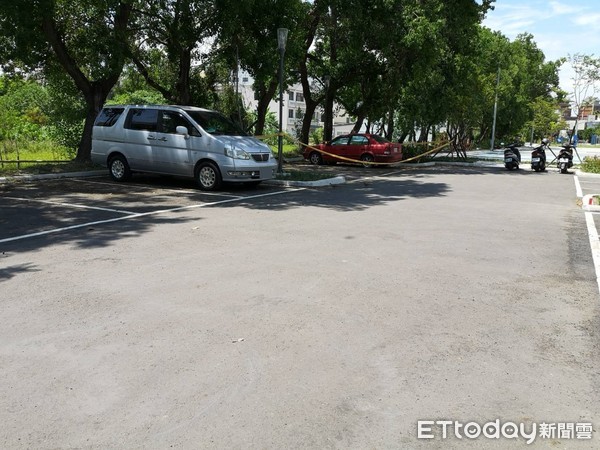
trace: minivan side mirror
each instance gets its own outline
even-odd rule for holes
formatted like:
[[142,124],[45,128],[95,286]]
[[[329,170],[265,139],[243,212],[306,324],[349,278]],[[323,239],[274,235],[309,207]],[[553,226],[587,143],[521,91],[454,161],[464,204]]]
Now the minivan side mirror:
[[188,129],[184,126],[181,125],[176,127],[176,133],[179,134],[184,135],[186,138],[189,137]]

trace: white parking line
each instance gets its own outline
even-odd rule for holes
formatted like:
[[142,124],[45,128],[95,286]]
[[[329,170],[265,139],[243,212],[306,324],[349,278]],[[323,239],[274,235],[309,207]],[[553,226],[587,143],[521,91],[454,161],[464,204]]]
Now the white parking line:
[[581,186],[579,179],[577,175],[576,176],[575,174],[574,179],[576,190],[576,194],[578,198],[582,198],[583,196],[583,194]]
[[77,204],[58,202],[28,198],[12,197],[2,197],[4,198],[24,202],[40,203],[59,206],[63,206],[73,208],[88,209],[112,212],[120,214],[135,214],[134,212],[125,210],[119,210],[108,208],[89,206]]
[[[191,190],[175,189],[165,188],[154,186],[136,185],[128,184],[121,186],[126,186],[129,188],[133,187],[141,191],[154,190],[159,190],[169,192],[179,193],[186,194],[200,194],[210,196],[222,197],[229,198],[246,198],[243,196],[239,196],[228,194],[224,194],[212,192],[205,192],[197,190]],[[100,181],[91,181],[88,179],[74,179],[73,181],[82,183],[97,184],[112,186],[116,186],[115,183],[106,182]]]
[[597,281],[598,286],[600,291],[600,241],[597,230],[595,224],[593,216],[590,212],[585,212],[586,223],[587,225],[590,242],[591,250],[594,263]]
[[0,243],[4,243],[61,232],[71,230],[108,223],[122,221],[142,217],[167,213],[189,209],[194,209],[217,205],[221,204],[237,202],[241,200],[258,198],[271,196],[298,191],[305,190],[305,188],[297,188],[273,192],[251,196],[224,200],[208,203],[189,205],[170,209],[160,210],[142,213],[137,213],[110,219],[91,222],[48,230],[4,239],[0,239]]

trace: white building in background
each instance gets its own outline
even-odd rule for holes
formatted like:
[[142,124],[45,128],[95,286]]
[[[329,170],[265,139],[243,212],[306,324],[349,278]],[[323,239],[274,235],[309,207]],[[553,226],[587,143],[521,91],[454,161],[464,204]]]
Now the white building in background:
[[[283,112],[282,129],[293,137],[297,137],[297,131],[301,130],[302,122],[306,109],[306,105],[301,84],[297,83],[288,87],[283,96]],[[240,72],[239,79],[238,90],[242,97],[243,103],[246,108],[250,110],[255,110],[258,104],[253,87],[253,80],[247,72]],[[334,116],[333,131],[333,137],[348,133],[353,129],[355,121],[342,109]],[[323,112],[321,108],[317,108],[313,116],[311,123],[311,131],[318,129],[323,127]],[[277,90],[276,100],[272,100],[269,104],[268,108],[279,120],[279,91]]]

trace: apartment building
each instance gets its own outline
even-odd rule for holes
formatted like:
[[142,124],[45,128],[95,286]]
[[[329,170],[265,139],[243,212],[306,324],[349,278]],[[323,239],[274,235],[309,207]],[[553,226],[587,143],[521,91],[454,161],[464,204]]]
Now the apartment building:
[[[287,133],[296,137],[298,132],[301,128],[303,119],[306,111],[306,105],[302,88],[300,82],[288,87],[283,96],[283,112],[282,129]],[[248,73],[240,71],[238,89],[246,109],[255,110],[258,104],[253,87],[253,80]],[[333,135],[336,136],[350,132],[353,127],[355,122],[346,113],[343,109],[336,106],[333,127]],[[315,130],[323,127],[323,112],[321,108],[317,108],[311,120],[311,130]],[[279,115],[279,97],[277,94],[277,98],[271,101],[268,108],[278,119]]]

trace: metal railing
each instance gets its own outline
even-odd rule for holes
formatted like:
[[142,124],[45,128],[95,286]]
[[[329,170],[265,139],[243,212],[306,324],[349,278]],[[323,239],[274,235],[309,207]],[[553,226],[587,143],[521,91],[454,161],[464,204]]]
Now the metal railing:
[[30,164],[63,163],[68,163],[73,161],[71,160],[27,160],[21,159],[11,160],[1,159],[0,157],[0,167],[4,168],[4,164],[16,164],[18,170],[22,164]]

